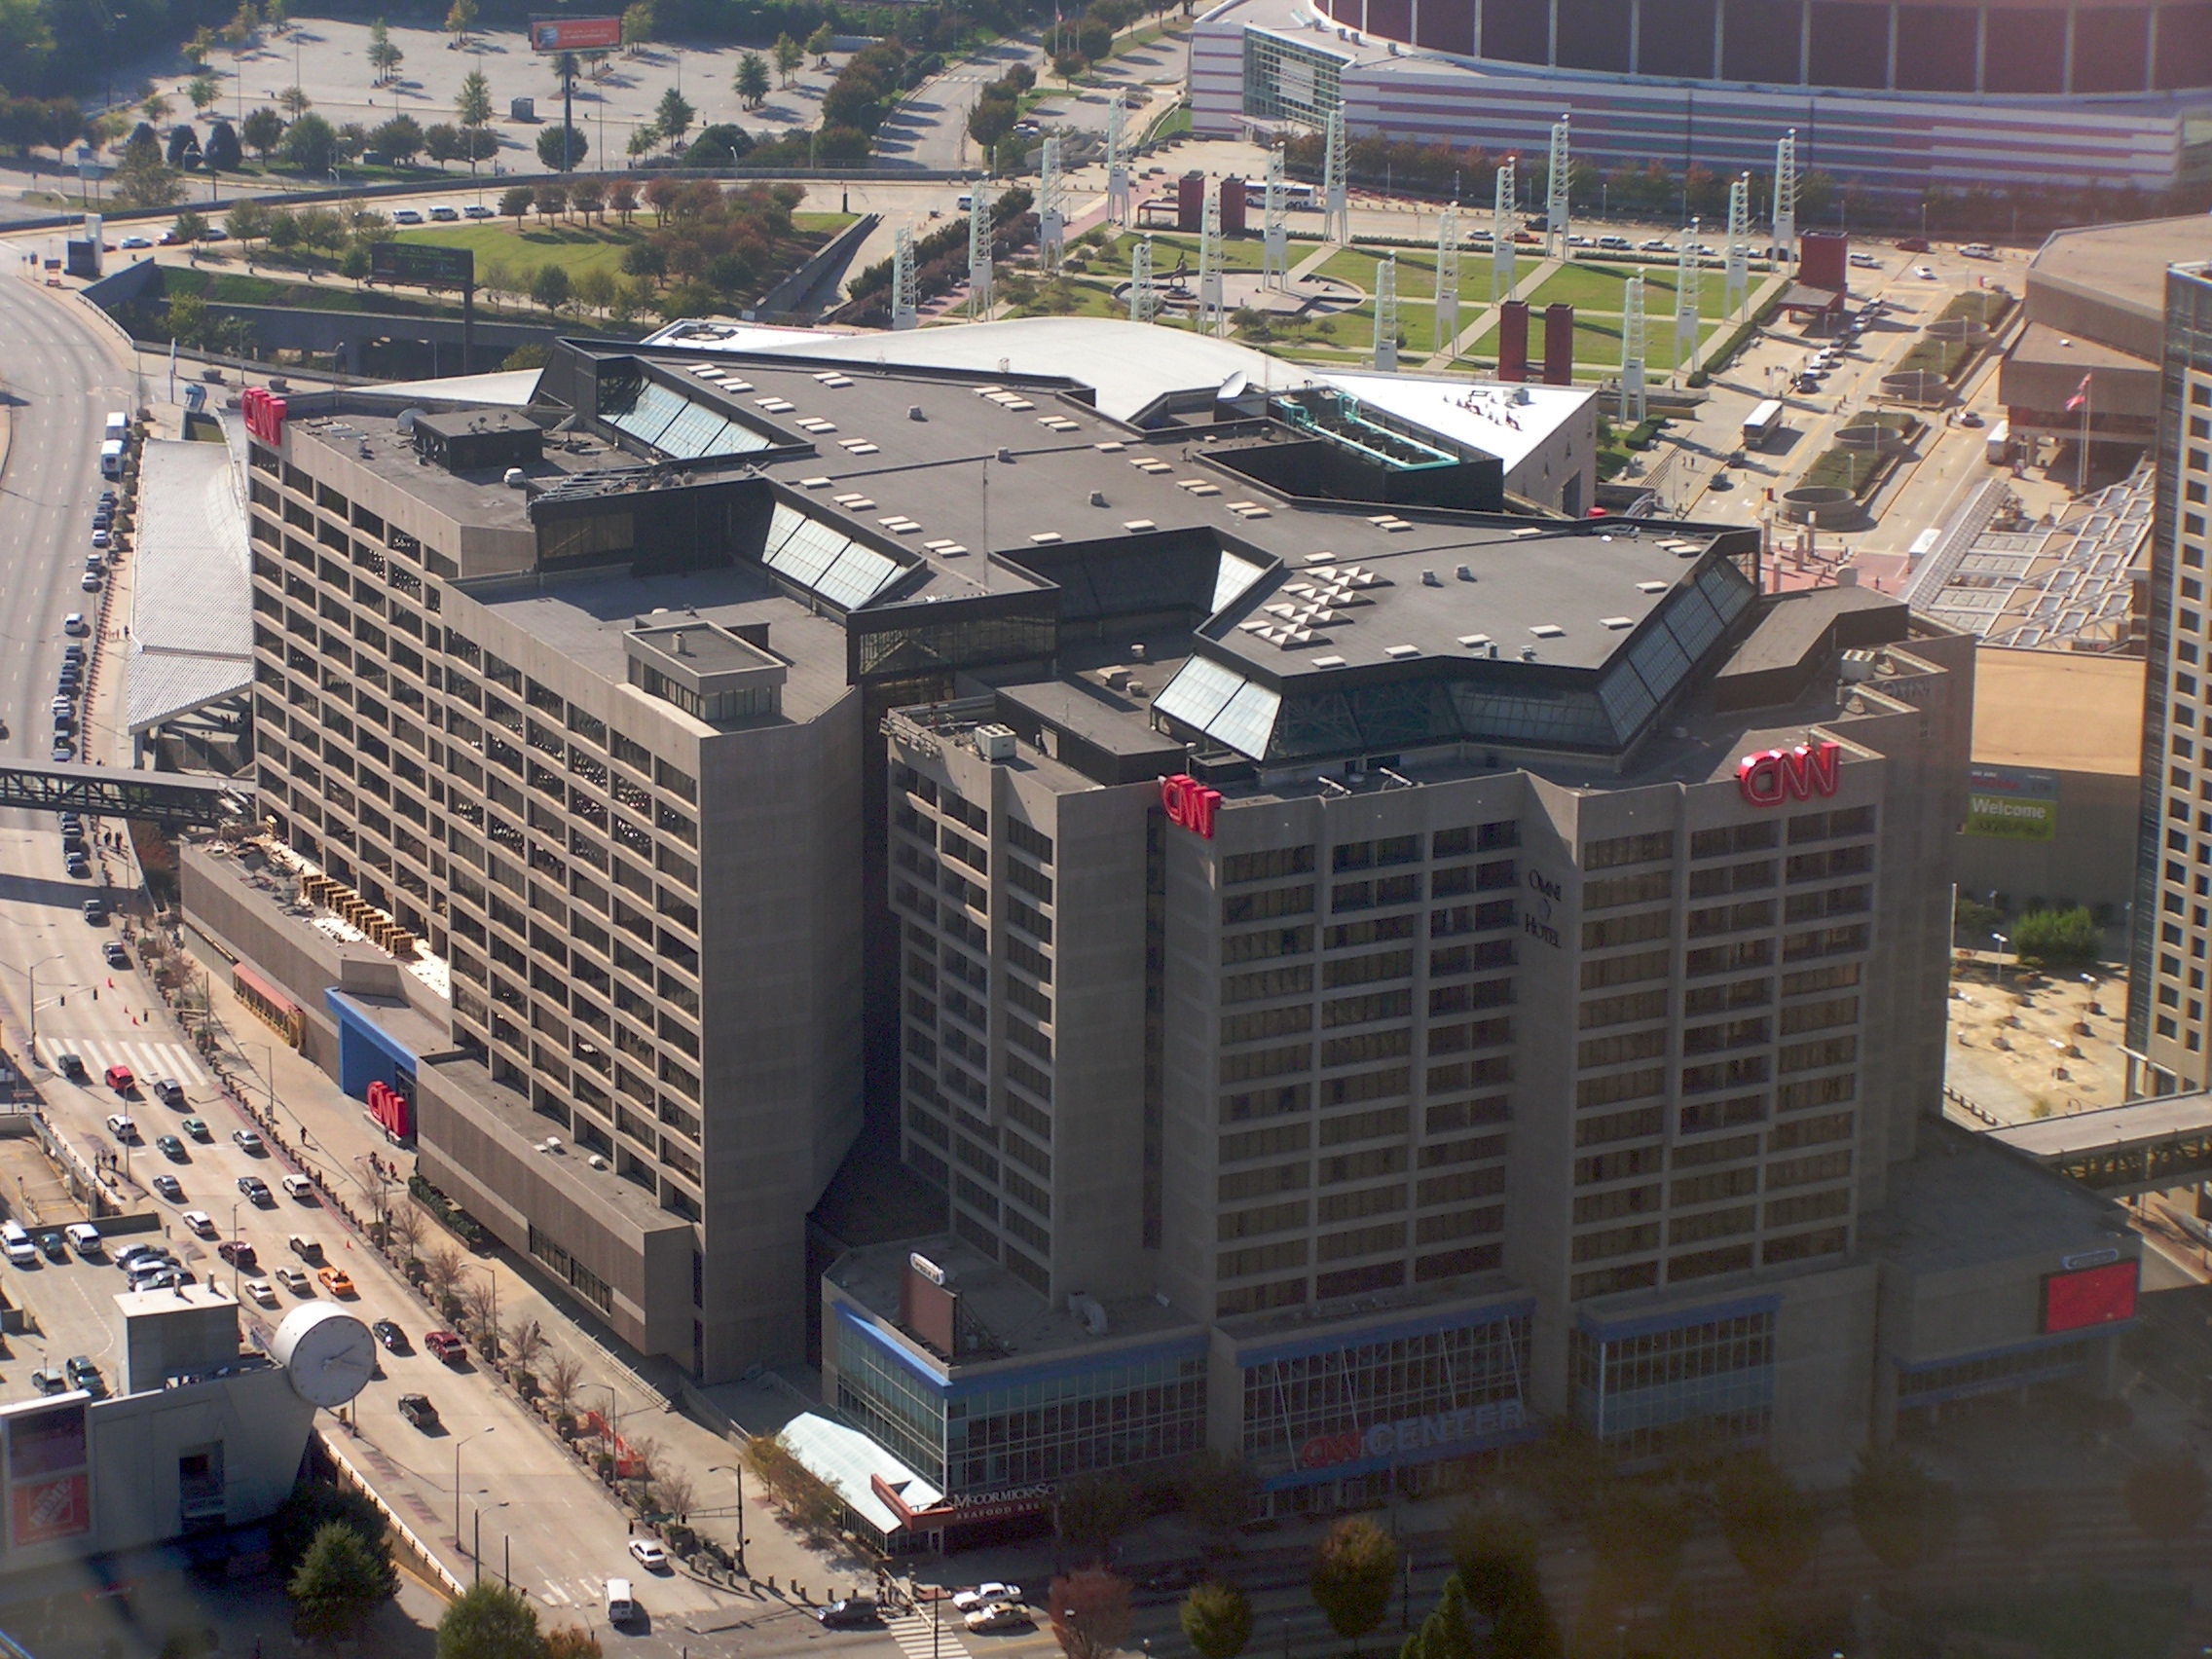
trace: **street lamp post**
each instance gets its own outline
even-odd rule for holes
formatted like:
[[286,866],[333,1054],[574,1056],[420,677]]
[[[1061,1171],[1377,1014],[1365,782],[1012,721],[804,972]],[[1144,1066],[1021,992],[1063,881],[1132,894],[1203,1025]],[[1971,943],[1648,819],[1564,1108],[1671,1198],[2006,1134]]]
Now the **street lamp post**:
[[461,1548],[462,1526],[461,1507],[461,1455],[463,1447],[475,1439],[496,1431],[497,1425],[487,1425],[474,1433],[459,1438],[455,1444],[456,1544]]
[[2005,956],[2006,946],[2010,942],[2009,935],[1993,931],[1991,937],[1998,946],[1998,964],[2001,983],[2005,976]]
[[710,1472],[731,1472],[735,1478],[736,1485],[735,1536],[736,1566],[739,1572],[749,1578],[745,1556],[745,1533],[744,1493],[742,1464],[711,1466]]
[[234,1302],[240,1301],[240,1276],[239,1254],[236,1246],[239,1239],[238,1223],[239,1204],[235,1201],[231,1207],[232,1227],[230,1233],[230,1241],[233,1246],[232,1253]]
[[28,1002],[28,1034],[34,1064],[37,1056],[37,1034],[36,1023],[38,1004],[36,994],[36,975],[39,968],[53,962],[63,960],[63,953],[55,953],[29,966],[26,972]]

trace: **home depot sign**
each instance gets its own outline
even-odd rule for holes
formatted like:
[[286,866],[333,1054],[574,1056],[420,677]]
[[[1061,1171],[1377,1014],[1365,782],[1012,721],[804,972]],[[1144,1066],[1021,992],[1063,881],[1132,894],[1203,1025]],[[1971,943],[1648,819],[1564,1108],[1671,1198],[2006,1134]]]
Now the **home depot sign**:
[[1830,739],[1814,745],[1799,745],[1790,751],[1776,749],[1743,756],[1736,771],[1739,790],[1747,803],[1761,807],[1775,807],[1791,798],[1806,799],[1815,795],[1833,796],[1839,784],[1840,747]]

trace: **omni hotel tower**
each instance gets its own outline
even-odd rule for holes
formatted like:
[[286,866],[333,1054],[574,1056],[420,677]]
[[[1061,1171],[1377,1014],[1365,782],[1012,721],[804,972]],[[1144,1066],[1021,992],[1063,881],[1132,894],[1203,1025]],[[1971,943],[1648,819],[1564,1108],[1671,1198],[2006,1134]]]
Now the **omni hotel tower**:
[[[1456,1479],[1471,1458],[1573,1419],[1633,1456],[1684,1432],[1765,1446],[1797,1466],[1846,1457],[1910,1409],[2102,1369],[2132,1304],[2134,1244],[2105,1204],[1940,1123],[1952,836],[1965,809],[1973,643],[1862,588],[1763,594],[1756,531],[1564,517],[1510,492],[1498,457],[1330,389],[1200,388],[1117,415],[1067,375],[879,364],[682,344],[563,341],[525,409],[383,409],[361,391],[257,415],[243,467],[254,581],[257,842],[184,849],[185,910],[350,1093],[404,1101],[423,1174],[624,1341],[714,1382],[820,1349],[823,1412],[875,1463],[846,1504],[892,1548],[1042,1507],[1066,1478],[1218,1450],[1249,1464],[1272,1506],[1325,1507]],[[1589,409],[1562,417],[1557,460],[1588,452]]]

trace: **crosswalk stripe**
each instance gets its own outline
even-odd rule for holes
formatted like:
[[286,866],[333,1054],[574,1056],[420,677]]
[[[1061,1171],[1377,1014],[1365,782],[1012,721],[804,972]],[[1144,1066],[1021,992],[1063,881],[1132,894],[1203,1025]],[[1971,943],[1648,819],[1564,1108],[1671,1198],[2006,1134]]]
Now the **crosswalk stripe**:
[[543,1594],[543,1600],[552,1604],[567,1606],[574,1604],[571,1597],[558,1584],[548,1581]]
[[190,1086],[205,1087],[210,1081],[188,1045],[103,1039],[59,1039],[41,1037],[38,1049],[51,1067],[56,1066],[61,1053],[74,1052],[96,1078],[112,1064],[126,1064],[144,1084],[166,1077],[174,1077]]
[[932,1622],[916,1613],[893,1615],[885,1620],[886,1627],[908,1659],[971,1659],[953,1628],[940,1623],[937,1626],[933,1641]]

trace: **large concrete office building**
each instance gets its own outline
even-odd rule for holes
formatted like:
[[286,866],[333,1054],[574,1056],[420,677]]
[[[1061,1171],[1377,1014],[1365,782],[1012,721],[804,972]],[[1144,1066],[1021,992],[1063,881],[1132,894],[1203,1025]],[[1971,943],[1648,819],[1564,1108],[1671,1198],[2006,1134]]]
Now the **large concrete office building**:
[[[1972,643],[1870,593],[1761,594],[1756,533],[1511,514],[1500,457],[1327,386],[1271,391],[1237,376],[1108,416],[1079,379],[679,346],[576,342],[558,349],[527,410],[257,407],[250,447],[262,854],[358,934],[336,955],[225,859],[188,861],[186,902],[297,1014],[351,1089],[379,1080],[412,1097],[424,1173],[638,1343],[710,1379],[797,1356],[816,1297],[828,1399],[882,1446],[914,1536],[1017,1510],[1074,1472],[1217,1448],[1249,1457],[1279,1503],[1353,1502],[1573,1415],[1633,1453],[1713,1425],[1801,1462],[1846,1455],[1910,1402],[2098,1369],[2106,1341],[2047,1288],[2119,1264],[2098,1209],[2037,1190],[2018,1227],[1966,1237],[1922,1226],[1899,1196],[1970,1166],[1983,1186],[2055,1181],[1937,1136],[1950,844],[1965,806]],[[855,1239],[809,1277],[807,1213],[842,1172],[890,1158],[937,1197],[923,1232]]]

